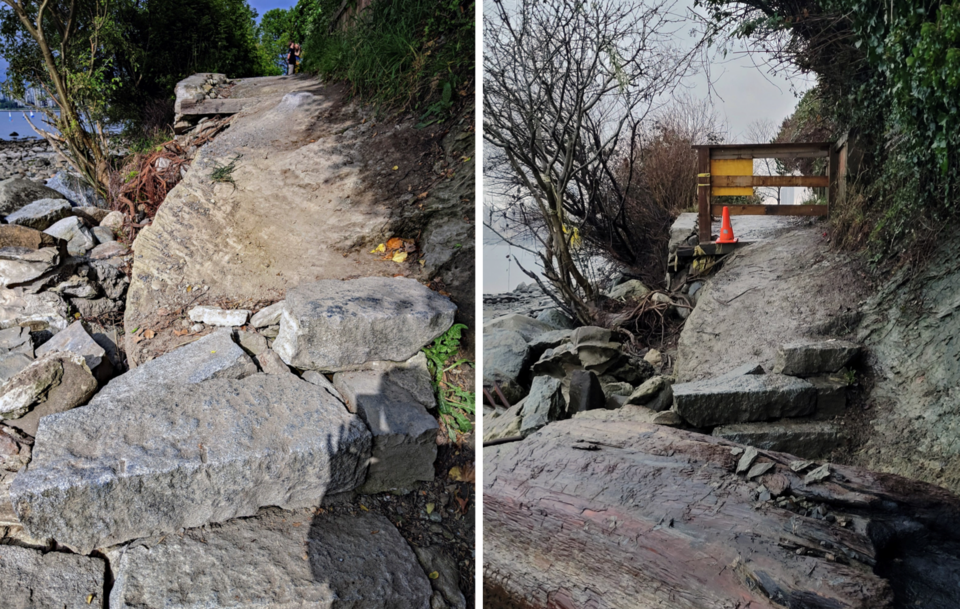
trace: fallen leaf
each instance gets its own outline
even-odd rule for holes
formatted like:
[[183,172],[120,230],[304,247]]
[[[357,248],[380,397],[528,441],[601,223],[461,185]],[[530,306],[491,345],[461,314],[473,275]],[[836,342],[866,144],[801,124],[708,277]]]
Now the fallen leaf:
[[364,511],[369,511],[369,510],[365,505],[361,504],[360,503],[360,508]]
[[426,198],[429,194],[429,192],[424,192],[417,196],[417,199],[422,199]]
[[400,168],[397,166],[393,166],[392,170],[396,171]]
[[422,267],[425,266],[425,259],[421,259],[420,258],[419,263]]
[[398,250],[404,246],[404,240],[400,238],[395,237],[388,240],[385,247],[389,250]]
[[155,332],[149,329],[144,332],[143,336],[147,339],[151,339],[155,336]]
[[94,596],[95,595],[91,594],[87,596],[86,600],[87,604],[92,604],[93,598],[94,600]]
[[461,498],[458,496],[453,496],[459,506],[459,510],[461,514],[466,514],[467,510],[467,505],[470,499],[466,498]]
[[427,576],[431,579],[434,580],[435,580],[439,578],[439,573],[436,571],[432,572]]
[[185,329],[183,330],[176,330],[174,331],[174,335],[178,337],[183,336],[189,334],[189,330]]
[[375,249],[371,250],[371,254],[379,253],[383,253],[385,250],[385,245],[381,242]]
[[432,512],[434,511],[435,505],[434,503],[427,503],[426,506],[426,512],[428,515],[433,513]]
[[408,258],[408,253],[404,251],[398,252],[391,258],[396,263],[402,263]]
[[468,464],[461,467],[455,466],[449,470],[449,475],[450,479],[460,482],[468,482],[472,483],[475,482],[475,469]]

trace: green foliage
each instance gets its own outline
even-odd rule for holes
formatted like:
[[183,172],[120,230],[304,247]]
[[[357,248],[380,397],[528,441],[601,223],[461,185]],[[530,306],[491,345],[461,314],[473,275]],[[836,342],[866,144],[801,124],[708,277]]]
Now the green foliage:
[[283,75],[286,70],[286,56],[289,43],[293,40],[292,35],[292,11],[281,9],[273,9],[264,13],[257,28],[257,37],[261,58],[264,63],[264,75]]
[[379,0],[355,16],[350,8],[342,14],[337,13],[341,6],[341,0],[301,0],[293,11],[291,31],[298,40],[302,40],[305,69],[317,72],[329,79],[347,81],[352,84],[354,92],[392,108],[421,110],[425,121],[443,120],[467,91],[473,80],[475,23],[474,2],[469,0]]
[[237,167],[237,163],[242,156],[243,155],[237,154],[231,161],[231,162],[225,165],[216,162],[214,169],[211,173],[211,180],[220,183],[228,183],[232,185],[236,188],[236,184],[232,174]]
[[444,374],[464,364],[473,365],[469,360],[461,359],[449,363],[459,352],[462,333],[467,327],[463,324],[454,324],[446,333],[434,340],[433,344],[423,349],[431,375],[438,402],[438,410],[452,436],[455,429],[467,434],[472,428],[472,424],[466,414],[475,414],[475,394],[444,381]]

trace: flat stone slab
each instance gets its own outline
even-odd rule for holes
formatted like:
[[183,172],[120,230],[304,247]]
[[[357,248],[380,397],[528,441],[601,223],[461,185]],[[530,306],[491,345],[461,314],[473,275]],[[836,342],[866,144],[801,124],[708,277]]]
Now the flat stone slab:
[[251,311],[245,310],[227,310],[215,307],[207,306],[199,306],[189,310],[189,318],[193,321],[215,326],[236,327],[243,326],[249,317]]
[[35,201],[43,199],[57,199],[62,197],[58,191],[24,178],[11,178],[0,182],[0,215],[6,216]]
[[716,427],[711,435],[760,449],[789,453],[806,459],[818,459],[827,455],[838,446],[842,439],[842,435],[837,425],[828,422],[812,421],[784,421],[727,425]]
[[351,412],[357,412],[367,424],[373,436],[373,445],[367,479],[360,491],[368,493],[408,489],[420,481],[428,481],[434,478],[434,464],[437,454],[437,420],[426,411],[436,407],[425,356],[421,353],[403,364],[379,362],[373,364],[369,370],[336,373],[333,383]]
[[456,307],[449,299],[408,278],[367,277],[348,281],[326,280],[300,285],[288,291],[280,323],[280,331],[272,347],[288,365],[298,368],[332,372],[352,369],[367,362],[378,361],[402,362],[411,358],[423,347],[441,335],[453,324]]
[[10,609],[80,609],[101,608],[105,606],[103,595],[106,566],[104,560],[94,557],[87,557],[57,552],[43,553],[37,550],[7,545],[0,545],[0,596],[3,600],[3,607]]
[[295,377],[259,374],[239,380],[217,379],[165,391],[146,384],[137,395],[97,396],[96,404],[41,419],[30,466],[18,475],[11,489],[11,501],[24,528],[34,537],[51,537],[81,553],[132,539],[252,515],[262,506],[299,507],[315,503],[329,493],[349,491],[363,483],[371,440],[365,424],[322,389]]
[[6,217],[6,223],[20,225],[42,231],[47,229],[56,222],[72,214],[72,205],[63,198],[55,199],[40,199],[23,207]]
[[0,249],[0,286],[4,287],[13,286],[35,280],[56,267],[60,262],[60,256],[57,249],[52,247],[48,248],[32,249],[25,247],[6,247]]
[[779,418],[807,416],[816,410],[817,390],[813,385],[802,379],[776,374],[766,375],[747,374],[739,376],[727,376],[715,379],[673,385],[674,405],[677,413],[696,428],[737,423],[765,421]]
[[429,609],[432,586],[409,545],[385,516],[362,512],[356,516],[294,513],[273,509],[251,518],[187,532],[182,537],[170,536],[160,543],[132,546],[121,553],[114,566],[116,578],[110,597],[111,609],[157,608],[174,609],[229,607],[236,609],[292,608]]
[[83,321],[77,321],[72,324],[36,349],[36,356],[41,357],[47,353],[58,351],[74,353],[84,358],[86,364],[90,370],[97,369],[106,354],[105,350],[89,335],[83,326]]
[[103,401],[120,400],[135,400],[146,389],[160,390],[163,386],[174,386],[200,383],[212,379],[239,379],[257,373],[256,364],[231,337],[231,330],[222,329],[205,336],[194,342],[179,348],[143,364],[112,380],[94,397],[91,406]]
[[834,339],[821,341],[809,340],[794,342],[781,345],[777,351],[774,373],[798,376],[811,376],[820,374],[837,372],[851,361],[853,357],[859,353],[860,346],[852,342]]

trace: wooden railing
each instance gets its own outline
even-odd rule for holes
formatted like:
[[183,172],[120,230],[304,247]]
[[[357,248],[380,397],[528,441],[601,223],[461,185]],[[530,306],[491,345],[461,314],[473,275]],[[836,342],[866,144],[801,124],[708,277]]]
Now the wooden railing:
[[[827,205],[727,205],[730,215],[825,216],[829,215],[830,204],[836,200],[840,162],[840,150],[834,147],[833,143],[820,143],[757,144],[741,145],[714,145],[694,146],[698,151],[698,212],[699,242],[710,243],[712,218],[721,215],[723,205],[712,203],[712,197],[733,195],[752,194],[754,187],[806,187],[827,189]],[[751,175],[753,159],[770,159],[827,158],[827,176],[763,176]]]

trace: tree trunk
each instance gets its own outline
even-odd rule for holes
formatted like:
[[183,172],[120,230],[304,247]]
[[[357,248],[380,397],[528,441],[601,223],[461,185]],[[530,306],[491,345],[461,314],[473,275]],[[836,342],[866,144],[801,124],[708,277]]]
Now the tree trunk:
[[[771,463],[770,470],[750,480],[737,470],[740,446],[708,436],[634,422],[575,419],[551,424],[523,441],[484,450],[484,589],[492,607],[607,608],[841,609],[934,608],[960,607],[960,500],[941,488],[891,475],[831,464],[829,477],[819,482],[804,482],[813,465],[797,474],[789,466],[796,458],[782,453],[762,452],[753,464]],[[774,493],[772,500],[757,500],[759,483]]]

